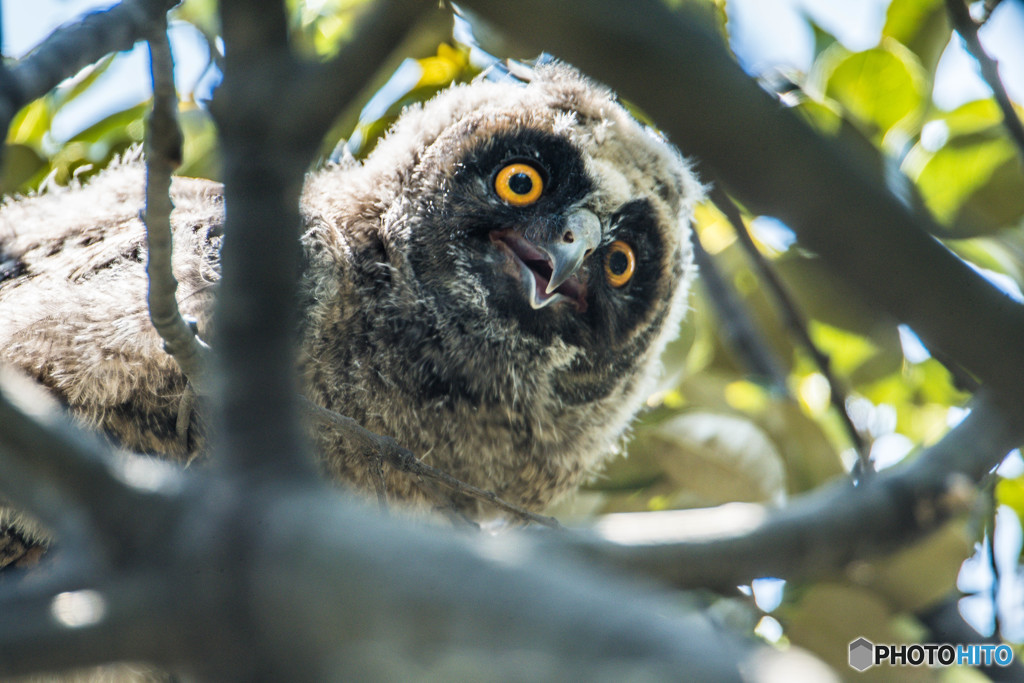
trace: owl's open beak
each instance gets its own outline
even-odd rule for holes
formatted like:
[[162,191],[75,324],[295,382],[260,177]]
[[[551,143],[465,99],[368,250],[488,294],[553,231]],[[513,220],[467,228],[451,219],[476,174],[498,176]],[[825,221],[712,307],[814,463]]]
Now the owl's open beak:
[[586,257],[596,249],[600,242],[600,222],[596,215],[586,209],[578,209],[569,215],[565,227],[557,238],[534,243],[515,230],[499,230],[491,233],[491,240],[502,246],[519,266],[520,275],[531,307],[539,310],[559,301],[571,301],[580,313],[585,311],[587,306],[585,285],[575,276]]
[[601,237],[601,228],[600,221],[594,213],[586,209],[577,209],[568,216],[566,227],[561,236],[554,241],[536,245],[549,255],[552,266],[552,272],[545,291],[550,294],[576,273],[585,258],[599,246]]

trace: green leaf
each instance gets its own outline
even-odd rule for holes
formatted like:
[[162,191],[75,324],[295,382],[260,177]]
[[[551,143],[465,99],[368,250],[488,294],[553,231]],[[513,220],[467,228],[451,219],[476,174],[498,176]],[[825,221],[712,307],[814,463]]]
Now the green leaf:
[[1002,113],[998,105],[992,97],[968,102],[941,116],[936,119],[946,125],[950,137],[951,137],[997,129],[1002,125]]
[[47,163],[32,147],[22,144],[5,144],[3,154],[3,160],[2,175],[0,175],[0,192],[7,194],[26,191],[34,186],[33,180],[41,180],[40,174],[45,174],[49,167]]
[[951,36],[951,27],[943,0],[892,0],[887,10],[885,23],[881,35],[899,41],[917,55],[918,59],[928,74],[934,74],[935,68]]
[[54,113],[48,98],[44,97],[32,102],[21,109],[14,118],[8,130],[7,142],[14,144],[26,144],[39,148],[45,134],[49,131]]
[[868,127],[873,137],[876,132],[881,137],[896,126],[906,131],[917,131],[929,100],[928,79],[916,55],[896,41],[884,39],[878,47],[852,54],[830,49],[822,57],[825,73],[823,92],[825,96],[835,99],[860,122]]
[[221,164],[216,127],[209,113],[193,104],[183,104],[179,112],[179,121],[184,137],[182,165],[177,169],[176,174],[188,177],[198,177],[219,180],[221,176]]
[[119,141],[128,141],[141,142],[144,136],[144,117],[150,108],[150,102],[143,102],[128,109],[116,112],[93,124],[74,135],[69,141],[96,145],[95,149],[88,157],[94,161],[98,161],[106,157],[103,147],[112,147]]
[[1007,506],[1013,510],[1024,525],[1024,476],[1011,479],[1004,478],[999,480],[995,488],[995,499],[998,504]]
[[837,477],[845,475],[845,471],[834,447],[819,424],[804,414],[797,403],[791,400],[778,400],[772,402],[757,418],[758,424],[771,436],[784,462],[787,475],[787,490],[792,494],[805,492]]
[[[1024,215],[1024,176],[1021,172],[1016,149],[998,128],[987,128],[982,131],[955,136],[946,145],[930,156],[915,174],[918,158],[904,165],[922,193],[926,204],[936,218],[949,229],[948,237],[960,238],[988,234],[1001,229],[1014,226]],[[957,125],[968,125],[961,118]]]
[[85,68],[66,85],[58,88],[51,93],[53,112],[55,112],[79,96],[91,87],[107,70],[118,53],[113,53],[107,55],[95,64]]
[[742,417],[706,412],[693,412],[678,416],[638,436],[632,450],[651,452],[677,487],[677,491],[687,494],[689,499],[703,505],[712,505],[732,501],[763,502],[779,502],[786,496],[785,475],[781,457],[770,439],[751,421]]

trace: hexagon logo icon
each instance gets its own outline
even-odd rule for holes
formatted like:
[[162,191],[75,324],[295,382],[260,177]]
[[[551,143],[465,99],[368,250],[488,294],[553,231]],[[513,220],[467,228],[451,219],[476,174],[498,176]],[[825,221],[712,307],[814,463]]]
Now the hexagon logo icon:
[[862,637],[860,637],[849,644],[849,665],[856,670],[861,672],[867,669],[873,665],[873,643]]

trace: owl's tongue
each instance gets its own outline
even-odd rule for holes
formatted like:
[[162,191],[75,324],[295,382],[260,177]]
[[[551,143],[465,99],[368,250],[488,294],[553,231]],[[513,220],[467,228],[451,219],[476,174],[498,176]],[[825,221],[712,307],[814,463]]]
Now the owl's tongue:
[[573,304],[579,312],[584,312],[587,307],[585,286],[574,274],[566,279],[549,293],[548,289],[554,270],[551,258],[540,249],[520,234],[511,230],[503,230],[491,232],[491,240],[507,248],[519,266],[521,277],[531,308],[540,309],[561,300],[566,300]]

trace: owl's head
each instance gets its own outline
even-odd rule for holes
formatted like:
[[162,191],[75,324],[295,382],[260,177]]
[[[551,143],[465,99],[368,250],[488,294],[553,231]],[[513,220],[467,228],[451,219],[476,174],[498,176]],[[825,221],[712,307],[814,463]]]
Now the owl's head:
[[677,327],[693,270],[688,220],[704,191],[684,159],[660,134],[635,120],[608,90],[561,63],[537,67],[529,81],[480,81],[448,89],[423,106],[407,110],[366,162],[380,203],[384,207],[382,239],[397,281],[409,288],[411,299],[426,303],[432,317],[449,322],[445,329],[462,331],[483,354],[490,344],[498,348],[555,349],[589,368],[638,362],[658,352]]

